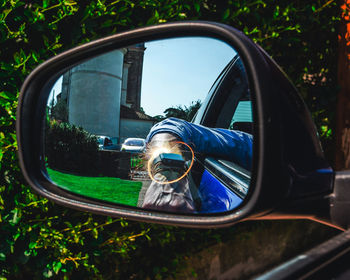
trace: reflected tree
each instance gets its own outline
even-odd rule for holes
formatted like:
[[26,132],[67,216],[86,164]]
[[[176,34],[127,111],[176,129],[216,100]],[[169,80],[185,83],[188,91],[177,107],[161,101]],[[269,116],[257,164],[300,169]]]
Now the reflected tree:
[[186,120],[187,121],[191,121],[200,107],[201,105],[201,101],[199,100],[195,101],[194,101],[188,106],[183,106],[179,105],[175,107],[171,107],[167,109],[164,111],[165,117],[166,118],[173,117]]
[[50,104],[50,119],[58,120],[64,122],[68,122],[68,109],[66,101],[62,99],[57,99],[57,102],[54,104]]

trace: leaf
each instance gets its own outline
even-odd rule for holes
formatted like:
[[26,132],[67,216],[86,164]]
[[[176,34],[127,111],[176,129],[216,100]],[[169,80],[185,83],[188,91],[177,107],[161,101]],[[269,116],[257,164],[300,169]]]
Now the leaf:
[[197,13],[200,11],[200,5],[198,3],[194,3],[194,6]]
[[49,5],[49,0],[43,0],[43,8],[46,9]]
[[16,224],[19,222],[20,218],[20,209],[17,208],[11,211],[11,212],[13,215],[12,220],[10,222],[15,225]]
[[38,242],[30,242],[28,247],[30,248],[28,249],[34,249],[36,247],[37,243]]
[[226,20],[230,15],[230,10],[228,9],[226,9],[223,15],[223,18],[221,19]]
[[127,227],[128,225],[128,224],[123,218],[120,222],[121,226],[123,227]]
[[38,62],[39,61],[35,53],[36,52],[32,52],[32,56],[35,62]]
[[95,228],[93,228],[92,233],[93,236],[96,240],[98,237],[98,230]]
[[43,273],[43,276],[46,278],[51,278],[53,275],[53,271],[49,269],[45,269]]
[[9,93],[4,92],[0,92],[0,97],[5,99],[10,100],[12,99]]
[[159,18],[159,14],[157,10],[156,11],[155,9],[154,18],[158,20]]
[[0,261],[5,261],[6,259],[6,255],[5,254],[1,252],[0,255]]
[[57,275],[60,270],[62,266],[62,263],[60,262],[53,262],[53,267],[52,265],[53,270],[55,273],[55,275],[56,273]]
[[29,257],[31,256],[32,251],[31,250],[27,250],[25,251],[24,252],[24,256]]

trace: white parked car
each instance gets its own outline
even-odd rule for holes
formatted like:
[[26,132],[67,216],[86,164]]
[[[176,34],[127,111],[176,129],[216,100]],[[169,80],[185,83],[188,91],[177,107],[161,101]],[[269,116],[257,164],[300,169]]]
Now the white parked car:
[[141,153],[145,151],[146,145],[145,139],[139,138],[127,138],[122,145],[120,150],[124,152],[130,152]]

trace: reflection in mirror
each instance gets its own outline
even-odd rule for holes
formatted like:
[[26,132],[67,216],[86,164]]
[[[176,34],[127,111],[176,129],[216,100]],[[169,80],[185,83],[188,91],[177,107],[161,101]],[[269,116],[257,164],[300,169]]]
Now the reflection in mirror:
[[218,39],[199,37],[182,37],[141,43],[112,51],[86,61],[72,68],[61,76],[51,89],[47,103],[44,155],[47,175],[51,181],[64,190],[90,198],[118,204],[175,213],[193,213],[200,214],[225,212],[237,208],[245,198],[250,184],[252,153],[252,106],[245,70],[239,56],[233,48]]

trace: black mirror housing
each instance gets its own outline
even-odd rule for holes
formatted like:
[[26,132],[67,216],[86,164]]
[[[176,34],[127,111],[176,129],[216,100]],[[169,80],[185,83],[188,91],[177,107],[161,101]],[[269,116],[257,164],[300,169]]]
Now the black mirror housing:
[[[334,173],[326,161],[311,117],[303,101],[295,88],[277,65],[264,51],[241,32],[231,27],[219,23],[203,22],[180,22],[142,28],[104,38],[78,47],[58,55],[36,68],[23,84],[17,112],[17,133],[20,163],[23,172],[28,182],[39,194],[64,206],[104,215],[119,216],[140,221],[192,227],[202,227],[206,228],[227,226],[243,220],[273,217],[317,217],[327,220],[329,215],[329,195],[332,191]],[[90,58],[118,48],[146,41],[187,36],[204,36],[222,40],[236,50],[245,66],[252,97],[253,115],[253,133],[254,137],[251,184],[246,199],[238,208],[226,213],[202,215],[163,213],[158,211],[137,209],[83,197],[58,188],[49,179],[43,171],[44,161],[42,150],[45,107],[48,97],[48,90],[64,71]],[[310,201],[319,206],[316,209],[310,205]]]

